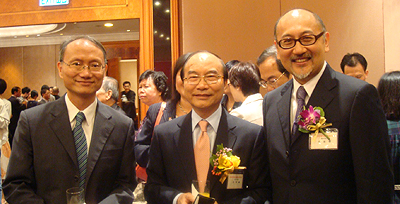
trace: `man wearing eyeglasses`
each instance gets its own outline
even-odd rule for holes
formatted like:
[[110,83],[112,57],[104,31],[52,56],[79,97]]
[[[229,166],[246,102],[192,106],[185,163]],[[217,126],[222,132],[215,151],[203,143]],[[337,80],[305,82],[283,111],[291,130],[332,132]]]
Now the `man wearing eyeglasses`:
[[[390,149],[385,118],[375,87],[365,82],[334,71],[325,60],[325,56],[329,49],[329,41],[330,35],[322,21],[317,14],[301,9],[296,9],[288,12],[279,19],[275,27],[275,42],[280,60],[285,68],[292,74],[294,79],[266,95],[263,103],[264,127],[271,171],[274,204],[309,203],[317,204],[322,203],[392,203],[394,187],[390,161]],[[320,134],[315,134],[317,129]],[[310,107],[321,107],[314,109]]]
[[[145,188],[146,201],[150,204],[192,204],[195,198],[191,186],[194,179],[202,184],[209,180],[209,196],[214,197],[217,203],[242,204],[252,203],[264,204],[265,200],[271,196],[268,190],[268,172],[267,159],[264,150],[264,142],[262,128],[259,126],[230,115],[220,104],[227,81],[228,73],[222,60],[215,55],[206,51],[199,51],[191,54],[185,62],[181,73],[184,89],[184,96],[190,103],[193,109],[189,114],[159,125],[155,129],[150,151],[151,152],[148,167],[147,165],[148,182]],[[245,171],[236,173],[235,177],[228,178],[224,181],[220,181],[221,175],[213,175],[212,171],[214,166],[210,164],[211,153],[216,155],[216,146],[221,144],[225,147],[233,149],[231,153],[241,158],[240,166],[246,167]],[[201,194],[205,186],[199,188]]]
[[5,198],[10,203],[32,203],[67,204],[66,190],[77,186],[83,190],[86,204],[103,203],[118,203],[131,204],[133,200],[132,192],[136,185],[134,169],[133,137],[134,133],[132,120],[106,105],[99,102],[96,98],[96,91],[101,87],[104,76],[107,70],[106,59],[106,51],[99,41],[87,36],[80,36],[64,42],[60,48],[60,60],[57,64],[59,75],[63,80],[68,93],[58,100],[22,112],[16,133],[4,187]]
[[281,63],[277,58],[277,51],[275,46],[273,45],[264,50],[258,58],[257,61],[257,65],[259,69],[261,78],[260,85],[260,92],[263,97],[267,93],[273,90],[287,82],[292,77],[288,71],[287,72]]

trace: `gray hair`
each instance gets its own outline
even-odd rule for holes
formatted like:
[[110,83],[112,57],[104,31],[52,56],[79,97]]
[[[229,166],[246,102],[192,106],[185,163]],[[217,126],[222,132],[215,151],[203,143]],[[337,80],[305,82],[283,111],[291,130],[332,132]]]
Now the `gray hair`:
[[275,46],[276,45],[273,45],[264,50],[258,58],[257,61],[257,66],[258,66],[263,63],[266,59],[270,57],[274,57],[275,61],[277,58],[277,50]]
[[81,39],[87,40],[91,42],[103,52],[103,56],[104,58],[105,64],[107,64],[107,60],[106,51],[103,45],[97,40],[92,37],[86,35],[82,35],[80,36],[76,36],[68,39],[61,44],[59,54],[59,61],[62,62],[63,62],[65,52],[66,48],[71,42]]
[[111,98],[115,100],[116,101],[118,101],[119,94],[118,81],[115,79],[111,77],[107,76],[105,76],[103,80],[102,87],[104,90],[106,92],[110,90],[112,91],[112,93]]

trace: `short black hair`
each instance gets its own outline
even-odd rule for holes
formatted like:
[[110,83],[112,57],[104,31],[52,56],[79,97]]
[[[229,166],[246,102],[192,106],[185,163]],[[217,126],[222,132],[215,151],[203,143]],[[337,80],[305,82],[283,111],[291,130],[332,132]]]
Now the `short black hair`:
[[14,95],[14,93],[19,91],[20,89],[20,87],[16,86],[14,86],[11,90],[12,95]]
[[38,96],[38,92],[36,90],[32,90],[31,93],[31,98],[34,98]]
[[233,66],[229,72],[229,78],[230,84],[234,87],[240,87],[241,90],[244,96],[248,96],[254,94],[259,93],[259,89],[260,75],[259,70],[256,66],[256,65],[250,62],[241,62]]
[[41,96],[42,96],[48,91],[50,90],[48,89],[43,88],[42,90],[41,88]]
[[23,89],[22,87],[22,94],[28,93],[32,90],[28,87],[24,87]]
[[389,120],[393,120],[395,121],[400,120],[400,71],[392,71],[394,72],[385,73],[381,78],[378,85],[378,91],[386,117]]
[[103,45],[97,40],[92,37],[85,35],[80,35],[82,36],[78,36],[72,37],[63,42],[60,47],[59,56],[59,61],[62,62],[63,62],[66,48],[70,43],[75,41],[81,39],[87,40],[91,42],[102,51],[105,63],[106,65],[107,63],[107,56],[106,51]]
[[167,83],[168,78],[164,73],[160,71],[146,70],[146,71],[142,73],[139,77],[139,83],[143,80],[151,78],[153,81],[155,86],[160,93],[161,91],[161,98],[165,101],[169,99],[170,97],[169,89]]
[[228,61],[225,65],[228,72],[228,75],[231,68],[241,62],[238,60],[230,60],[232,61]]
[[123,87],[125,84],[129,84],[131,87],[131,83],[128,81],[124,81],[123,83]]
[[0,94],[3,94],[7,88],[7,84],[5,80],[0,78]]
[[359,62],[361,64],[364,70],[364,73],[367,69],[367,66],[368,64],[364,56],[359,53],[356,52],[351,54],[349,53],[347,53],[343,58],[340,64],[343,74],[345,71],[344,69],[346,65],[351,67],[355,67]]
[[[181,75],[178,76],[179,71],[181,71],[187,59],[191,54],[190,52],[180,56],[176,61],[173,70],[173,76],[172,95],[172,104],[176,105],[179,101],[181,97],[180,93],[177,91],[176,87],[176,83],[177,77],[181,77]],[[182,81],[184,80],[182,79],[181,79]]]
[[44,89],[50,90],[50,87],[47,85],[42,85],[41,90]]

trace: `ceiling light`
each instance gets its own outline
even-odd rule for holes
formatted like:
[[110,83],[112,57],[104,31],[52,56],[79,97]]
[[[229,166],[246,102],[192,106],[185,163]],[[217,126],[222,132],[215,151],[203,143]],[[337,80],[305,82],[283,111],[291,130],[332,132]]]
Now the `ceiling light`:
[[166,40],[170,40],[169,36],[168,38],[167,36]]
[[37,34],[38,38],[40,35],[41,34]]
[[164,34],[160,34],[160,37],[163,38],[164,36]]
[[165,10],[166,13],[170,13],[170,10],[168,9]]
[[162,4],[158,1],[157,1],[153,4],[156,6],[160,6]]
[[60,33],[60,35],[63,35],[63,33]]
[[114,25],[111,23],[105,23],[104,26],[107,27],[112,27]]
[[27,39],[29,36],[30,35],[26,35]]
[[130,32],[130,30],[127,30],[127,32]]
[[156,30],[155,29],[154,34],[157,34],[159,32]]

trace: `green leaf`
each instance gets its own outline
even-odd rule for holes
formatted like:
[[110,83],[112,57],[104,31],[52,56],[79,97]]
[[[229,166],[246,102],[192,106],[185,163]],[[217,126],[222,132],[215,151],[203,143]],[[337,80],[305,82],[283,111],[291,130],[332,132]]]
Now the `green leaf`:
[[299,131],[303,133],[309,133],[311,132],[307,130],[302,128],[299,128]]
[[321,117],[325,117],[325,113],[321,107],[314,107],[314,110],[319,110],[320,111],[320,115]]

